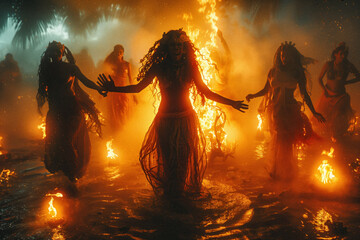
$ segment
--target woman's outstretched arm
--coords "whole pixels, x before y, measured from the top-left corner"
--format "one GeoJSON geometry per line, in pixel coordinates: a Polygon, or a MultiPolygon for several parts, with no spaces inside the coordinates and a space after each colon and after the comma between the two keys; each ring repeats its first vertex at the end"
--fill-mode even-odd
{"type": "Polygon", "coordinates": [[[258,92],[254,94],[249,94],[246,96],[246,100],[249,102],[251,99],[263,96],[269,91],[270,87],[269,81],[267,80],[265,85],[263,89],[258,92]]]}
{"type": "Polygon", "coordinates": [[[123,86],[118,86],[120,87],[115,86],[114,82],[110,75],[107,77],[103,74],[99,74],[97,83],[101,86],[104,90],[112,92],[133,93],[138,93],[140,92],[150,84],[153,80],[155,76],[155,71],[151,68],[150,68],[143,80],[138,83],[133,85],[123,86]]]}
{"type": "Polygon", "coordinates": [[[75,67],[75,75],[86,87],[96,90],[100,91],[103,89],[100,86],[96,85],[97,84],[93,82],[84,75],[76,65],[75,67]]]}
{"type": "Polygon", "coordinates": [[[203,82],[202,78],[197,66],[193,68],[194,72],[193,80],[198,90],[202,93],[209,99],[217,102],[220,103],[231,106],[236,109],[242,112],[244,112],[244,110],[248,109],[248,105],[243,103],[245,101],[235,101],[224,97],[210,90],[207,85],[203,82]]]}

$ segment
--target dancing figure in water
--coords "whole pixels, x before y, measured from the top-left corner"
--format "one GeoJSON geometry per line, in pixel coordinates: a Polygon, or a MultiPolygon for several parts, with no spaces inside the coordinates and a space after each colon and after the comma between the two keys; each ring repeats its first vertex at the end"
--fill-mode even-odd
{"type": "Polygon", "coordinates": [[[322,132],[331,137],[337,138],[343,136],[347,131],[354,114],[350,104],[350,97],[345,88],[345,85],[360,81],[360,73],[352,63],[347,59],[348,53],[348,48],[344,42],[341,42],[333,51],[331,57],[332,60],[325,63],[319,76],[319,83],[323,90],[323,93],[318,104],[317,108],[320,113],[324,115],[327,121],[325,125],[319,126],[322,130],[322,132]],[[356,78],[351,80],[347,80],[349,73],[354,74],[356,78]],[[323,78],[326,74],[328,80],[324,86],[323,78]]]}
{"type": "Polygon", "coordinates": [[[38,72],[39,78],[39,85],[37,97],[39,112],[47,99],[49,110],[47,114],[46,121],[45,156],[44,163],[49,172],[53,173],[61,170],[69,179],[74,182],[84,174],[90,158],[90,153],[91,147],[88,132],[88,127],[94,127],[98,134],[101,134],[101,128],[98,116],[98,111],[95,107],[95,103],[91,101],[89,97],[78,85],[78,79],[87,87],[97,90],[102,94],[100,87],[85,77],[76,65],[70,50],[59,42],[52,41],[48,46],[42,56],[38,72]],[[62,60],[64,54],[68,62],[62,60]],[[87,114],[88,122],[84,119],[87,114]]]}
{"type": "Polygon", "coordinates": [[[241,101],[235,101],[221,96],[211,91],[203,81],[195,55],[195,47],[183,30],[171,30],[158,40],[142,60],[143,64],[138,75],[139,84],[120,87],[116,87],[113,80],[109,80],[103,75],[99,77],[99,83],[105,90],[114,92],[137,93],[141,91],[155,80],[154,84],[159,84],[161,100],[158,112],[144,139],[140,153],[140,162],[148,180],[156,194],[165,196],[170,199],[174,199],[200,193],[203,176],[206,165],[205,139],[202,133],[198,119],[190,100],[190,87],[195,86],[199,94],[204,95],[208,98],[223,104],[229,105],[243,112],[248,106],[241,101]]]}
{"type": "MultiPolygon", "coordinates": [[[[104,69],[105,73],[111,76],[114,81],[115,86],[123,86],[128,84],[132,84],[132,80],[130,66],[129,62],[128,62],[123,59],[124,51],[124,47],[121,45],[115,45],[113,50],[106,58],[104,62],[104,69]]],[[[108,98],[107,105],[109,125],[110,125],[112,130],[119,130],[123,124],[128,112],[129,104],[129,97],[125,94],[119,94],[109,93],[108,98]]]]}
{"type": "Polygon", "coordinates": [[[285,42],[277,50],[274,57],[274,64],[268,74],[267,80],[264,88],[255,94],[250,94],[245,97],[249,101],[254,98],[264,96],[265,98],[264,102],[271,135],[271,159],[270,176],[275,179],[284,180],[289,180],[295,177],[297,173],[297,163],[293,153],[293,149],[297,143],[303,143],[314,134],[310,123],[307,117],[301,110],[301,105],[294,97],[294,91],[298,86],[304,100],[315,117],[321,122],[325,121],[324,117],[314,109],[312,102],[306,88],[306,78],[304,66],[306,60],[311,58],[306,58],[295,48],[294,44],[285,42]]]}

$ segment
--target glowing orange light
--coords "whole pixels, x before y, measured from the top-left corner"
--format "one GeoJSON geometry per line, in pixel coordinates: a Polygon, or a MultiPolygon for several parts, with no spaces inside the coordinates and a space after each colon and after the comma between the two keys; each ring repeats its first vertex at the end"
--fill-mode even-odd
{"type": "Polygon", "coordinates": [[[46,124],[44,120],[43,120],[41,124],[39,124],[37,128],[42,131],[43,135],[42,138],[45,139],[46,135],[46,124]]]}
{"type": "Polygon", "coordinates": [[[48,208],[49,214],[52,218],[56,218],[57,216],[57,211],[53,204],[54,200],[54,197],[63,197],[63,194],[59,193],[55,193],[57,194],[46,194],[46,196],[50,196],[51,198],[49,202],[49,206],[48,208]]]}
{"type": "Polygon", "coordinates": [[[261,115],[259,114],[257,115],[258,123],[257,129],[260,131],[262,130],[262,125],[263,121],[261,115]]]}
{"type": "Polygon", "coordinates": [[[336,179],[336,178],[333,172],[334,171],[332,167],[328,162],[327,160],[323,160],[321,165],[318,168],[318,170],[320,174],[320,181],[325,184],[334,182],[336,179]]]}
{"type": "Polygon", "coordinates": [[[9,180],[9,176],[14,175],[15,172],[8,169],[3,169],[0,174],[0,183],[3,182],[7,181],[9,180]]]}
{"type": "Polygon", "coordinates": [[[334,157],[333,152],[334,154],[334,149],[335,148],[331,147],[329,152],[328,152],[324,150],[323,149],[322,155],[325,155],[331,158],[333,158],[334,157]]]}
{"type": "MultiPolygon", "coordinates": [[[[323,184],[327,184],[332,183],[337,181],[337,179],[335,175],[334,174],[334,170],[327,160],[322,160],[322,162],[317,169],[318,170],[317,177],[323,184]]],[[[322,155],[326,156],[331,159],[334,158],[334,148],[331,147],[329,152],[328,152],[324,150],[322,153],[322,155]]]]}
{"type": "Polygon", "coordinates": [[[118,157],[119,156],[115,153],[114,152],[113,148],[112,150],[112,145],[113,139],[111,140],[106,143],[107,151],[107,158],[114,159],[118,157]]]}
{"type": "MultiPolygon", "coordinates": [[[[218,49],[216,41],[218,29],[217,24],[218,18],[216,14],[216,6],[217,0],[198,0],[200,7],[198,11],[204,14],[207,21],[210,25],[210,30],[204,31],[194,27],[188,22],[192,19],[192,15],[184,14],[183,18],[188,24],[186,32],[191,40],[197,47],[200,50],[196,52],[196,59],[200,66],[203,80],[210,89],[214,89],[221,81],[218,71],[214,67],[215,63],[211,57],[211,52],[218,49]]],[[[209,153],[213,148],[217,149],[221,149],[227,146],[227,135],[224,128],[226,117],[224,112],[218,106],[216,102],[209,100],[207,100],[203,106],[200,100],[192,102],[194,108],[198,115],[201,127],[205,136],[207,144],[206,149],[209,153]]],[[[195,93],[195,91],[191,91],[191,101],[195,93]]]]}

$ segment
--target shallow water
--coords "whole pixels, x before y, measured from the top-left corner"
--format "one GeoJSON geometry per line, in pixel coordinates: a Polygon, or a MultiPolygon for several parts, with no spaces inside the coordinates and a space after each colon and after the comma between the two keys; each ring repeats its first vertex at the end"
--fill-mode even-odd
{"type": "MultiPolygon", "coordinates": [[[[110,161],[105,165],[99,153],[94,152],[87,174],[78,182],[76,191],[60,174],[49,174],[44,167],[41,159],[43,146],[41,141],[22,140],[21,147],[10,149],[11,158],[0,160],[0,170],[9,169],[10,173],[0,179],[0,239],[188,239],[356,239],[360,233],[360,207],[357,195],[351,194],[347,196],[321,190],[310,184],[308,180],[295,184],[280,184],[269,180],[263,167],[267,148],[266,140],[255,142],[253,149],[247,158],[251,164],[245,164],[239,159],[223,160],[217,159],[208,166],[203,184],[204,190],[203,196],[182,208],[175,208],[155,197],[137,161],[120,162],[110,161]],[[48,210],[50,197],[45,194],[62,192],[64,197],[52,197],[58,214],[56,218],[51,217],[48,210]]],[[[299,155],[301,178],[310,179],[304,170],[313,154],[304,150],[299,155]]]]}

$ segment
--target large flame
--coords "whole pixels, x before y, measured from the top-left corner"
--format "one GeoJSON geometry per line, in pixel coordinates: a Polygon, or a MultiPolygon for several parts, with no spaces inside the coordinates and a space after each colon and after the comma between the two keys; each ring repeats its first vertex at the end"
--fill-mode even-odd
{"type": "Polygon", "coordinates": [[[51,198],[49,202],[49,206],[48,208],[49,214],[52,218],[56,218],[57,216],[57,211],[53,204],[54,200],[54,197],[63,197],[63,194],[61,193],[57,193],[55,194],[46,194],[46,196],[50,196],[51,198]]]}
{"type": "Polygon", "coordinates": [[[112,146],[113,139],[109,140],[111,141],[107,141],[106,145],[107,149],[107,158],[114,159],[118,157],[118,155],[116,153],[115,154],[113,149],[112,146]]]}
{"type": "MultiPolygon", "coordinates": [[[[211,52],[218,49],[216,41],[216,38],[218,30],[217,24],[218,18],[216,14],[216,6],[217,0],[198,0],[200,7],[198,11],[204,14],[208,23],[210,24],[210,30],[203,31],[193,26],[189,23],[192,19],[192,15],[184,14],[183,18],[188,24],[186,32],[188,33],[190,39],[199,50],[196,54],[197,60],[202,71],[202,76],[205,83],[210,89],[214,89],[221,81],[219,74],[214,66],[215,64],[211,57],[211,52]]],[[[206,150],[209,152],[213,149],[219,149],[224,150],[227,140],[227,135],[224,128],[226,117],[224,112],[219,108],[217,103],[208,99],[203,106],[200,100],[197,101],[193,101],[193,105],[199,117],[200,123],[207,142],[206,150]]],[[[193,99],[194,94],[195,94],[193,90],[191,99],[193,99]]]]}
{"type": "MultiPolygon", "coordinates": [[[[335,175],[334,174],[334,170],[331,165],[330,165],[328,160],[322,160],[322,162],[317,169],[318,171],[317,178],[324,184],[328,184],[337,181],[337,179],[335,175]]],[[[329,152],[328,152],[324,150],[322,153],[323,156],[327,156],[329,159],[333,159],[334,157],[334,148],[331,147],[329,152]]]]}

